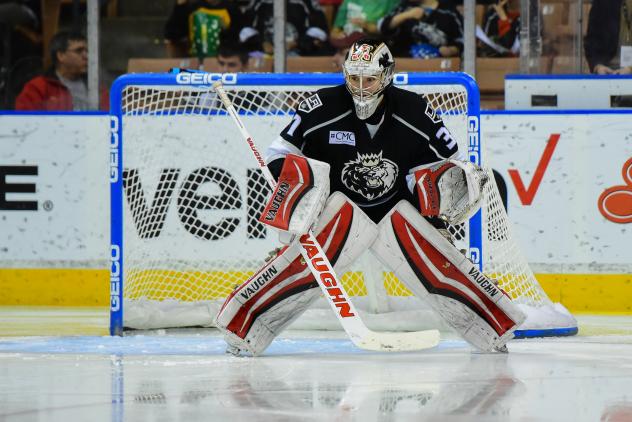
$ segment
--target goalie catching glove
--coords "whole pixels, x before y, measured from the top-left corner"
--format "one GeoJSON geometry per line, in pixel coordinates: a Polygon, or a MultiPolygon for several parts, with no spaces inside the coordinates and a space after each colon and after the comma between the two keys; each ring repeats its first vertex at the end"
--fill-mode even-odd
{"type": "Polygon", "coordinates": [[[468,220],[480,207],[483,196],[483,189],[488,180],[486,172],[471,162],[450,159],[414,172],[416,194],[419,200],[419,207],[421,214],[427,217],[438,217],[452,225],[460,224],[468,220]]]}

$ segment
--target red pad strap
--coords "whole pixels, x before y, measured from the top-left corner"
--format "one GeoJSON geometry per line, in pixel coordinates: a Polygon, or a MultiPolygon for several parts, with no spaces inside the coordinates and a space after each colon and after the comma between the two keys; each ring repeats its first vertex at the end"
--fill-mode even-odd
{"type": "Polygon", "coordinates": [[[435,217],[439,215],[440,205],[440,195],[438,187],[438,182],[441,176],[449,169],[455,166],[453,163],[446,163],[436,168],[427,168],[415,171],[414,175],[416,183],[416,187],[419,200],[419,210],[422,215],[430,217],[435,217]]]}
{"type": "Polygon", "coordinates": [[[285,159],[281,173],[279,177],[277,185],[269,201],[258,220],[262,223],[283,230],[288,230],[291,217],[295,208],[301,199],[313,186],[313,176],[312,171],[306,158],[298,155],[288,154],[285,159]]]}

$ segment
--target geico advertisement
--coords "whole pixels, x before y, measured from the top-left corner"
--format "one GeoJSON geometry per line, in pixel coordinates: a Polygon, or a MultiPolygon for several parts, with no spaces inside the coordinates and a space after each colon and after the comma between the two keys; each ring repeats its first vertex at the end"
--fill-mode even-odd
{"type": "Polygon", "coordinates": [[[510,219],[513,223],[520,246],[535,270],[541,272],[627,272],[632,270],[632,129],[629,113],[616,114],[536,115],[519,115],[505,114],[484,116],[481,123],[488,154],[482,160],[501,173],[507,186],[510,219]]]}
{"type": "MultiPolygon", "coordinates": [[[[538,272],[592,272],[629,270],[632,257],[628,234],[632,228],[632,140],[628,114],[568,115],[539,115],[491,114],[482,116],[481,127],[485,152],[481,160],[496,169],[507,192],[509,214],[519,246],[538,272]]],[[[276,235],[255,221],[263,203],[262,183],[251,151],[228,116],[195,117],[163,116],[159,117],[126,117],[123,123],[124,161],[123,209],[128,229],[123,241],[128,250],[139,249],[138,241],[150,246],[144,249],[153,257],[167,251],[170,259],[229,259],[263,255],[276,243],[276,235]]],[[[2,143],[0,158],[0,219],[4,235],[0,240],[0,258],[5,266],[7,261],[67,261],[100,260],[106,268],[109,255],[109,117],[103,116],[0,116],[2,143]]],[[[262,152],[291,119],[287,116],[244,116],[245,124],[262,152]]]]}
{"type": "Polygon", "coordinates": [[[89,265],[106,266],[109,251],[108,242],[109,200],[107,174],[107,160],[103,159],[108,142],[108,116],[103,116],[31,115],[0,115],[0,225],[2,233],[0,237],[0,259],[3,267],[14,266],[55,266],[57,262],[83,262],[89,265]]]}

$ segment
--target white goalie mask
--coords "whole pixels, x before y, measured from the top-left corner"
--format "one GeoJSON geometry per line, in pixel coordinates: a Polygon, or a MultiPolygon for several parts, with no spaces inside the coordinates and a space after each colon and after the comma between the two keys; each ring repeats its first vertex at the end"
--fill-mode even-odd
{"type": "Polygon", "coordinates": [[[354,42],[351,46],[343,65],[343,70],[347,89],[352,95],[357,116],[363,120],[369,118],[375,111],[382,100],[384,91],[392,81],[394,70],[394,62],[392,54],[386,45],[382,42],[364,39],[354,42]]]}

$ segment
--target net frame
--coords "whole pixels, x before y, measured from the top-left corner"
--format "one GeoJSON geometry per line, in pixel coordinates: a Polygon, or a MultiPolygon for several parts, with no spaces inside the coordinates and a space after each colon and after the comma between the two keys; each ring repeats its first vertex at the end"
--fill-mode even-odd
{"type": "MultiPolygon", "coordinates": [[[[291,95],[299,87],[312,91],[319,88],[344,83],[341,74],[238,74],[177,73],[173,74],[141,74],[125,75],[116,80],[111,89],[110,191],[111,195],[111,309],[110,332],[117,335],[123,334],[124,282],[124,191],[123,176],[125,171],[123,166],[124,148],[123,117],[149,113],[156,115],[221,114],[221,111],[200,103],[200,96],[216,79],[221,79],[228,91],[232,89],[252,90],[266,88],[291,95]],[[130,87],[155,87],[155,91],[147,90],[140,94],[123,97],[123,93],[130,87]],[[196,90],[196,102],[187,101],[187,90],[196,90]]],[[[462,73],[443,72],[439,73],[399,73],[394,76],[394,84],[401,87],[444,86],[460,86],[466,94],[466,135],[467,157],[474,163],[481,165],[483,156],[480,139],[480,97],[476,83],[470,76],[462,73]]],[[[474,215],[470,221],[465,247],[471,260],[481,268],[485,268],[484,238],[505,241],[512,235],[507,232],[489,234],[482,222],[482,210],[474,215]]],[[[529,306],[536,302],[545,304],[549,307],[554,306],[536,281],[518,300],[529,306]]],[[[376,312],[389,310],[382,305],[386,302],[385,291],[374,291],[375,283],[367,283],[369,306],[376,312]]],[[[281,101],[262,113],[269,114],[289,115],[294,109],[281,101]]],[[[486,196],[495,197],[493,205],[501,202],[494,182],[486,187],[486,196]]],[[[520,269],[526,278],[535,279],[525,260],[520,269]]],[[[487,214],[501,213],[499,209],[486,209],[487,214]]],[[[246,114],[258,114],[262,111],[252,113],[248,110],[241,111],[246,114]]],[[[443,117],[449,119],[450,111],[446,111],[443,117]]],[[[463,102],[463,98],[454,97],[458,102],[463,102]]],[[[426,96],[431,104],[434,98],[426,96]]],[[[501,270],[491,269],[492,274],[501,270]]],[[[372,265],[365,260],[364,265],[372,265]]],[[[507,220],[504,225],[510,226],[507,220]]]]}

